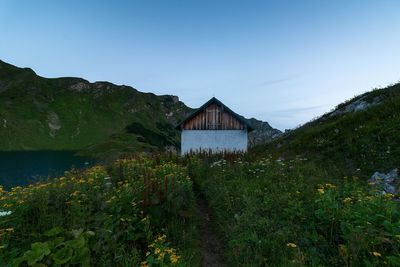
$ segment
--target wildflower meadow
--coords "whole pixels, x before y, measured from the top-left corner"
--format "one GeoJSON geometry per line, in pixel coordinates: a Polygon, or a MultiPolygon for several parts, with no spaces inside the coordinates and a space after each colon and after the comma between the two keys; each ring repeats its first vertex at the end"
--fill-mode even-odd
{"type": "Polygon", "coordinates": [[[0,203],[2,210],[0,214],[0,261],[3,266],[185,266],[198,265],[199,257],[197,251],[195,220],[193,216],[194,202],[192,183],[187,174],[186,168],[169,161],[149,157],[140,156],[116,161],[109,166],[96,166],[84,171],[70,171],[64,176],[24,187],[16,187],[9,191],[0,189],[0,203]]]}

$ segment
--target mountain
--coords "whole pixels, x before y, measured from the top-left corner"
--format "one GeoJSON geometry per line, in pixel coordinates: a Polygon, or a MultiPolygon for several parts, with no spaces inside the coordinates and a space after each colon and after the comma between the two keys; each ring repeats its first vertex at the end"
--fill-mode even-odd
{"type": "Polygon", "coordinates": [[[4,62],[0,62],[0,141],[0,150],[80,150],[86,148],[96,151],[108,148],[140,149],[144,150],[167,146],[174,146],[178,144],[179,136],[172,126],[192,110],[182,103],[176,96],[166,95],[160,96],[150,93],[142,93],[129,86],[120,86],[107,82],[98,82],[92,83],[80,78],[63,78],[49,79],[38,76],[30,68],[18,68],[4,62]]]}
{"type": "MultiPolygon", "coordinates": [[[[45,78],[38,76],[31,68],[19,68],[4,62],[0,60],[0,151],[21,150],[79,150],[81,155],[102,156],[108,154],[117,154],[136,151],[152,151],[158,149],[175,149],[179,144],[179,132],[174,129],[175,125],[193,110],[180,101],[177,96],[167,95],[158,95],[140,92],[134,88],[123,85],[117,85],[107,82],[97,82],[91,83],[81,78],[68,77],[60,78],[45,78]]],[[[253,119],[249,120],[256,129],[250,143],[269,141],[275,133],[271,127],[266,123],[253,119]]]]}
{"type": "Polygon", "coordinates": [[[286,133],[269,144],[255,147],[253,151],[257,154],[272,153],[284,157],[297,156],[314,159],[316,165],[325,166],[326,172],[335,173],[339,175],[352,173],[355,175],[369,177],[376,171],[388,171],[399,166],[400,150],[399,144],[400,140],[400,82],[382,89],[377,89],[358,96],[339,105],[333,110],[323,115],[317,119],[286,133]]]}
{"type": "Polygon", "coordinates": [[[258,144],[261,144],[269,142],[279,137],[282,133],[281,131],[270,126],[268,122],[261,121],[254,118],[250,118],[252,119],[246,119],[250,125],[251,126],[253,127],[254,131],[250,132],[248,138],[249,136],[249,145],[250,147],[254,146],[258,144]]]}

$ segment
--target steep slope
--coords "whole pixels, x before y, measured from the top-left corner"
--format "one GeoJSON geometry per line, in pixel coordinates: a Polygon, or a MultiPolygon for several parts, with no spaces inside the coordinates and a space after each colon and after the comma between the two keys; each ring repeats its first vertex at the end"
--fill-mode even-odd
{"type": "Polygon", "coordinates": [[[331,173],[351,173],[368,177],[376,170],[387,171],[395,167],[399,167],[400,149],[400,83],[384,88],[365,93],[339,105],[332,111],[309,123],[284,135],[270,144],[256,147],[253,152],[257,154],[273,153],[277,156],[290,157],[298,155],[315,160],[318,165],[333,169],[331,173]]]}
{"type": "MultiPolygon", "coordinates": [[[[92,156],[102,156],[110,154],[120,154],[136,151],[148,151],[169,149],[174,150],[179,146],[179,132],[174,129],[175,125],[193,110],[180,101],[176,96],[168,95],[158,96],[151,93],[143,93],[129,86],[120,86],[107,82],[99,82],[91,83],[83,79],[70,77],[49,79],[38,76],[34,71],[28,68],[19,68],[4,62],[0,60],[0,151],[23,150],[79,150],[81,154],[92,156]]],[[[267,141],[277,136],[278,131],[270,127],[268,123],[252,119],[248,121],[257,129],[249,136],[250,145],[267,141]]]]}
{"type": "Polygon", "coordinates": [[[128,141],[133,148],[148,149],[178,144],[178,133],[174,131],[172,125],[184,117],[186,113],[190,111],[177,97],[168,95],[159,96],[149,93],[142,93],[131,87],[125,86],[119,86],[106,82],[99,82],[91,83],[81,78],[66,78],[48,79],[37,76],[31,69],[21,69],[0,61],[0,150],[79,150],[95,144],[104,144],[118,140],[128,141]],[[156,142],[152,141],[155,136],[160,139],[156,142]]]}
{"type": "Polygon", "coordinates": [[[252,119],[246,119],[251,126],[253,127],[254,131],[250,132],[249,135],[249,145],[250,147],[254,146],[258,144],[261,144],[269,142],[279,137],[282,133],[281,131],[270,126],[268,122],[261,121],[254,118],[250,118],[252,119]]]}

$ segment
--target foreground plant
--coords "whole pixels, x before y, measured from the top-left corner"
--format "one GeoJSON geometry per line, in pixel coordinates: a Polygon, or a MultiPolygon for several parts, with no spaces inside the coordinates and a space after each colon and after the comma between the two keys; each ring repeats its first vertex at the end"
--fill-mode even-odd
{"type": "MultiPolygon", "coordinates": [[[[169,242],[163,240],[166,253],[163,266],[175,265],[187,262],[199,262],[194,241],[195,227],[193,218],[186,215],[193,213],[194,204],[191,181],[188,177],[186,169],[166,159],[161,161],[157,158],[140,156],[118,161],[109,166],[96,166],[82,172],[72,171],[62,177],[24,187],[17,187],[9,191],[0,190],[0,214],[0,265],[21,266],[51,266],[55,265],[104,266],[139,266],[141,262],[148,260],[147,254],[149,247],[158,236],[168,235],[169,242]],[[182,232],[186,233],[183,239],[182,232]]],[[[151,260],[147,263],[151,266],[160,266],[158,262],[151,260]]]]}

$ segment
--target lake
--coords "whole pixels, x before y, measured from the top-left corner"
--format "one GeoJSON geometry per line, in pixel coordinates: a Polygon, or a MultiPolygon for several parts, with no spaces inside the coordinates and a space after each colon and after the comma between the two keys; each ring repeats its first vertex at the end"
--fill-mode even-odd
{"type": "Polygon", "coordinates": [[[8,190],[12,187],[25,185],[49,178],[50,177],[57,177],[63,175],[64,172],[74,168],[78,169],[90,166],[95,162],[93,160],[88,158],[74,155],[75,152],[67,151],[19,151],[17,152],[0,152],[0,183],[4,188],[8,190]]]}

